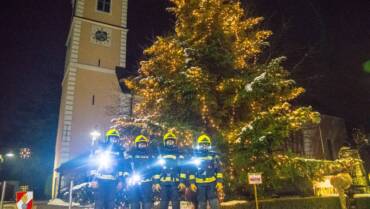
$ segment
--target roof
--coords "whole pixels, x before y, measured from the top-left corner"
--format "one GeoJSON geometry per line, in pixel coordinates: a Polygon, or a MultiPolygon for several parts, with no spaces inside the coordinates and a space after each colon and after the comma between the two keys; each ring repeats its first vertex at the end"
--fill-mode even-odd
{"type": "Polygon", "coordinates": [[[78,156],[75,158],[61,164],[56,170],[57,173],[63,174],[77,172],[83,170],[85,170],[89,168],[89,157],[90,153],[89,152],[78,156]]]}

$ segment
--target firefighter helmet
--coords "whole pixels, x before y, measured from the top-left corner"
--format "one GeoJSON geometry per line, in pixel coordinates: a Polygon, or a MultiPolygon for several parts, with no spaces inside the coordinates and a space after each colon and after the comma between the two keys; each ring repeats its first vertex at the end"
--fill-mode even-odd
{"type": "Polygon", "coordinates": [[[113,129],[108,130],[105,135],[105,143],[118,143],[119,139],[120,139],[120,135],[118,130],[113,128],[113,129]]]}
{"type": "Polygon", "coordinates": [[[204,134],[203,134],[199,136],[197,140],[197,144],[207,144],[211,145],[211,139],[208,135],[204,134]]]}
{"type": "Polygon", "coordinates": [[[145,144],[149,143],[149,139],[143,135],[138,135],[135,139],[134,144],[135,142],[135,146],[138,146],[139,143],[147,143],[145,144]]]}
{"type": "Polygon", "coordinates": [[[176,144],[177,138],[175,134],[174,134],[170,131],[166,133],[163,138],[163,142],[165,146],[168,145],[168,141],[172,141],[174,142],[170,145],[173,146],[176,144]]]}

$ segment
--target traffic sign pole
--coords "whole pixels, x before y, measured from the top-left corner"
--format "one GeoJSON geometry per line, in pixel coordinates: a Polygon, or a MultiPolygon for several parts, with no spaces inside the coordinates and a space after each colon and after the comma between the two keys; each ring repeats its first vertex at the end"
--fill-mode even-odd
{"type": "Polygon", "coordinates": [[[256,209],[259,209],[258,200],[257,188],[257,184],[262,184],[262,173],[248,173],[248,183],[252,185],[253,185],[254,190],[254,194],[255,198],[256,209]]]}
{"type": "Polygon", "coordinates": [[[256,184],[253,184],[254,188],[254,192],[255,198],[256,209],[259,209],[258,201],[257,192],[257,188],[256,184]]]}

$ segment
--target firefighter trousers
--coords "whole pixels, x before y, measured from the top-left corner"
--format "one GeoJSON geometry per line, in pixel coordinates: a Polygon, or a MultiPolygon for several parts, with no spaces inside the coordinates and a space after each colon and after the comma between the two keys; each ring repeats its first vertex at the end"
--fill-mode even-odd
{"type": "Polygon", "coordinates": [[[140,185],[136,185],[128,189],[128,194],[129,202],[131,206],[131,209],[138,209],[142,208],[140,207],[141,203],[143,209],[151,209],[153,204],[153,198],[152,183],[150,182],[145,182],[140,185]]]}
{"type": "Polygon", "coordinates": [[[97,181],[98,185],[95,195],[95,209],[114,209],[115,205],[115,198],[117,183],[117,181],[113,180],[99,180],[97,181]]]}
{"type": "Polygon", "coordinates": [[[207,201],[209,204],[211,209],[219,209],[219,202],[217,196],[216,183],[214,182],[210,183],[207,183],[197,184],[198,189],[197,190],[197,195],[198,209],[206,209],[207,207],[207,201]]]}
{"type": "Polygon", "coordinates": [[[168,209],[169,203],[170,201],[172,205],[172,209],[180,209],[180,194],[178,190],[178,184],[174,184],[165,185],[161,185],[160,196],[160,209],[168,209]]]}

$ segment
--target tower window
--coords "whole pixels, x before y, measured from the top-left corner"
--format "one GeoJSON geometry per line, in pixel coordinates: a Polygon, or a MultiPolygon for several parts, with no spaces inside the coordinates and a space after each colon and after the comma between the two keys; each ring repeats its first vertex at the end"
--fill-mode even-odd
{"type": "Polygon", "coordinates": [[[97,0],[97,10],[100,11],[110,13],[111,4],[111,0],[97,0]]]}

